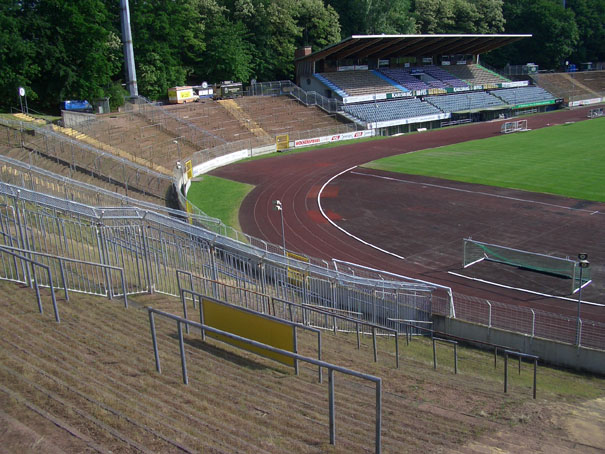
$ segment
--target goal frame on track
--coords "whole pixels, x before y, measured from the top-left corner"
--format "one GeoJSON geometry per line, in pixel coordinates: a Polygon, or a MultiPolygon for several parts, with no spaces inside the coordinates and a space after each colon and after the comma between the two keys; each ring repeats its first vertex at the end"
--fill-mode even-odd
{"type": "Polygon", "coordinates": [[[588,285],[591,281],[589,269],[585,269],[580,273],[579,262],[566,258],[557,257],[545,254],[538,253],[477,241],[468,238],[463,240],[463,267],[467,268],[482,261],[491,261],[530,270],[570,279],[572,280],[571,289],[572,294],[576,292],[582,287],[588,285]]]}

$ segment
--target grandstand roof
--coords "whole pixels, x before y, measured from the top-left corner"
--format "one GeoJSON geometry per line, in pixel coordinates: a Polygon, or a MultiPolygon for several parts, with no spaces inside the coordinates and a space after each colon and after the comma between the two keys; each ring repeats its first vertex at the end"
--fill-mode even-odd
{"type": "Polygon", "coordinates": [[[531,36],[531,34],[497,34],[491,35],[469,34],[435,34],[433,35],[354,35],[318,51],[296,59],[296,61],[315,61],[328,58],[337,59],[342,59],[350,57],[365,58],[369,57],[376,58],[381,58],[413,56],[469,54],[475,55],[487,52],[531,36]]]}

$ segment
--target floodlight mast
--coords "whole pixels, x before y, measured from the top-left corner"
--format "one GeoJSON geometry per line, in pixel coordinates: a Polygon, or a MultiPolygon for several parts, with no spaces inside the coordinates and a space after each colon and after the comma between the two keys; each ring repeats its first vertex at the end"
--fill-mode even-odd
{"type": "Polygon", "coordinates": [[[130,21],[129,5],[128,0],[120,0],[121,10],[122,39],[124,44],[124,53],[127,85],[131,97],[138,97],[138,90],[136,78],[136,73],[132,40],[130,21]]]}

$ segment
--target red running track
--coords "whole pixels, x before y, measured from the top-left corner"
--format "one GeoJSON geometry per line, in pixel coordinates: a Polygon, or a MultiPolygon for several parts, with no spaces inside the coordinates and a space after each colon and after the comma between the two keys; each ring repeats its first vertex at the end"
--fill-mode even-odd
{"type": "MultiPolygon", "coordinates": [[[[215,170],[213,175],[255,185],[240,208],[240,223],[246,233],[276,244],[282,244],[280,214],[272,209],[272,200],[280,199],[284,207],[285,235],[288,249],[329,261],[334,258],[426,280],[449,286],[458,293],[575,316],[576,306],[571,302],[496,287],[448,274],[447,270],[459,271],[462,258],[462,236],[441,239],[439,245],[449,245],[456,250],[457,260],[451,251],[441,260],[433,254],[430,260],[417,259],[427,251],[418,250],[416,256],[402,260],[356,241],[330,224],[320,213],[317,198],[320,188],[333,176],[348,169],[382,157],[499,135],[502,121],[495,121],[433,131],[288,155],[279,155],[271,158],[235,164],[215,170]]],[[[393,205],[381,191],[382,182],[377,182],[363,186],[354,178],[364,178],[349,171],[326,187],[322,195],[322,205],[331,219],[371,243],[385,246],[391,251],[398,235],[392,231],[394,223],[398,224],[399,232],[405,231],[405,220],[397,213],[384,207],[393,205]],[[358,213],[353,223],[342,215],[354,212],[358,213]]],[[[528,118],[528,126],[533,129],[570,122],[587,120],[588,107],[574,110],[557,111],[528,118]]],[[[596,306],[584,306],[582,316],[605,322],[605,308],[596,306]]],[[[429,207],[418,202],[411,210],[420,216],[429,207]]],[[[441,210],[443,218],[451,219],[458,210],[451,208],[449,212],[441,210]]],[[[410,245],[406,235],[400,234],[401,242],[410,245]]],[[[558,204],[569,204],[570,199],[559,198],[558,204]]],[[[524,216],[515,215],[521,224],[524,216]]],[[[605,213],[605,205],[601,204],[599,209],[605,213]]],[[[408,186],[405,191],[409,195],[412,189],[408,186]]],[[[425,213],[436,217],[440,213],[425,213]]],[[[442,225],[438,220],[431,225],[442,225]]],[[[419,198],[419,192],[411,194],[419,198]]],[[[424,179],[432,183],[436,180],[424,179]]]]}

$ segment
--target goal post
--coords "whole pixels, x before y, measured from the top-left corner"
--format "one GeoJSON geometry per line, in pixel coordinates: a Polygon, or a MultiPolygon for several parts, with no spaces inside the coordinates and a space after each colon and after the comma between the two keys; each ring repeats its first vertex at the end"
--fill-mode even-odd
{"type": "Polygon", "coordinates": [[[589,268],[583,271],[581,281],[578,262],[567,258],[563,258],[492,244],[477,241],[470,239],[464,239],[464,249],[463,266],[466,268],[485,260],[504,264],[543,273],[570,279],[572,280],[571,293],[576,292],[579,288],[584,286],[591,282],[589,268]]]}
{"type": "Polygon", "coordinates": [[[501,127],[501,133],[505,134],[524,131],[528,131],[527,119],[521,119],[523,120],[510,121],[504,122],[501,127]]]}

